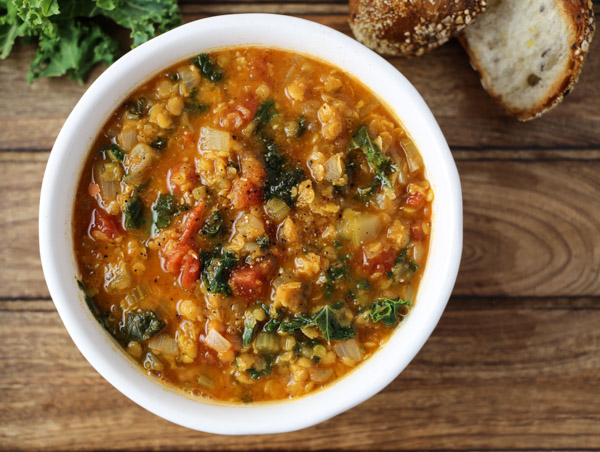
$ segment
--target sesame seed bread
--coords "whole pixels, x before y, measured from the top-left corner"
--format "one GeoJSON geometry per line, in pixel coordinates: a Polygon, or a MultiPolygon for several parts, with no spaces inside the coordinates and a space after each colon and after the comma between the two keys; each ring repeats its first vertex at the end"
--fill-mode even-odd
{"type": "Polygon", "coordinates": [[[419,56],[443,44],[454,35],[461,31],[471,22],[477,14],[485,10],[486,0],[350,0],[349,22],[356,39],[377,52],[390,55],[409,56],[419,56]]]}
{"type": "Polygon", "coordinates": [[[581,71],[594,31],[593,13],[591,0],[489,0],[487,12],[479,16],[476,22],[467,27],[460,41],[468,53],[473,66],[480,76],[483,87],[510,113],[523,121],[535,118],[557,105],[573,87],[581,71]]]}

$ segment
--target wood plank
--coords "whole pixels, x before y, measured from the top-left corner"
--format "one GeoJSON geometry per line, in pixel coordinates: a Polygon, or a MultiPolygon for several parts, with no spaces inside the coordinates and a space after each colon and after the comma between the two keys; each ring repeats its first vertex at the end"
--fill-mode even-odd
{"type": "Polygon", "coordinates": [[[365,403],[318,426],[285,435],[230,437],[202,434],[173,425],[143,410],[116,391],[91,368],[73,345],[55,312],[0,311],[0,400],[0,443],[3,449],[157,449],[239,450],[396,449],[591,449],[600,444],[600,415],[597,408],[600,403],[600,310],[528,309],[492,309],[452,310],[445,313],[434,334],[414,361],[390,386],[365,403]]]}
{"type": "MultiPolygon", "coordinates": [[[[463,185],[464,209],[464,248],[462,262],[454,295],[490,296],[506,295],[519,296],[580,296],[600,294],[600,243],[596,240],[600,232],[600,200],[597,195],[600,190],[600,160],[552,160],[546,161],[514,161],[510,160],[482,161],[459,161],[458,166],[463,185]]],[[[47,297],[48,293],[44,282],[38,255],[37,228],[39,193],[47,153],[0,153],[0,208],[4,215],[0,217],[0,234],[4,239],[4,251],[0,256],[0,298],[47,297]]]]}
{"type": "MultiPolygon", "coordinates": [[[[520,123],[507,116],[482,89],[475,72],[471,70],[467,57],[456,42],[452,42],[425,56],[409,60],[396,58],[389,59],[420,91],[439,122],[451,146],[474,148],[567,148],[573,150],[600,146],[600,109],[596,108],[600,101],[600,84],[596,83],[600,68],[600,53],[595,49],[600,45],[593,41],[591,52],[577,87],[561,106],[540,119],[527,123],[520,123]]],[[[24,77],[34,51],[32,47],[19,46],[0,67],[0,104],[10,106],[0,111],[0,120],[3,126],[0,136],[0,149],[49,149],[62,124],[86,88],[102,71],[101,67],[94,68],[87,84],[81,86],[69,80],[41,80],[31,85],[26,84],[24,77]]],[[[299,3],[277,2],[258,3],[248,2],[241,3],[199,2],[182,5],[185,20],[189,21],[208,16],[236,12],[270,12],[294,15],[324,24],[350,35],[346,17],[346,3],[299,3]]],[[[596,6],[596,12],[600,12],[600,6],[596,6]]]]}

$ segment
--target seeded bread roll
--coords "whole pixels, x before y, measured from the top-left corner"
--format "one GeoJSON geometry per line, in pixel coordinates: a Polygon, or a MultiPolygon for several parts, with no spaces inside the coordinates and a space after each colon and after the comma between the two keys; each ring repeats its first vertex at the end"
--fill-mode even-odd
{"type": "Polygon", "coordinates": [[[469,55],[473,66],[480,75],[483,87],[509,112],[522,121],[533,119],[557,105],[573,87],[578,78],[594,32],[594,21],[591,0],[489,0],[487,11],[465,30],[461,42],[469,55]]]}
{"type": "Polygon", "coordinates": [[[377,52],[390,55],[409,56],[418,56],[430,51],[443,44],[454,35],[462,30],[471,22],[477,14],[485,10],[486,0],[350,0],[350,9],[349,22],[356,39],[377,52]]]}

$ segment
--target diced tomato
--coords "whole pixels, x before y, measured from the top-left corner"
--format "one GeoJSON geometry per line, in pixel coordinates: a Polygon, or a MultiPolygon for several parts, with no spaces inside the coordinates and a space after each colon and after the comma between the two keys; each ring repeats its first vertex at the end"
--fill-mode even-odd
{"type": "Polygon", "coordinates": [[[183,262],[184,257],[191,251],[194,251],[193,245],[186,243],[179,243],[172,252],[167,255],[164,260],[164,266],[167,271],[173,274],[177,274],[180,272],[183,262]]]}
{"type": "Polygon", "coordinates": [[[425,237],[425,235],[422,228],[422,224],[419,222],[413,222],[410,227],[410,231],[412,240],[417,242],[422,241],[425,237]]]}
{"type": "Polygon", "coordinates": [[[247,178],[243,177],[234,181],[229,196],[235,209],[243,209],[260,204],[263,199],[263,189],[247,178]]]}
{"type": "Polygon", "coordinates": [[[268,283],[269,277],[276,264],[276,259],[272,256],[267,256],[262,260],[255,263],[251,266],[246,265],[235,268],[232,272],[229,281],[231,287],[234,295],[244,298],[249,302],[254,301],[263,296],[268,288],[268,283]]]}
{"type": "Polygon", "coordinates": [[[363,252],[363,259],[362,266],[365,271],[369,274],[380,272],[385,273],[389,271],[393,268],[397,256],[397,252],[394,250],[389,248],[379,253],[369,257],[363,252]]]}
{"type": "Polygon", "coordinates": [[[185,220],[184,232],[181,236],[177,245],[168,255],[164,256],[164,266],[165,270],[175,275],[179,274],[181,287],[188,289],[192,287],[198,278],[200,270],[200,264],[198,256],[198,248],[192,239],[202,226],[202,218],[205,206],[205,202],[200,202],[196,207],[189,212],[185,220]]]}
{"type": "Polygon", "coordinates": [[[243,101],[235,105],[232,105],[222,111],[219,120],[219,126],[230,129],[238,129],[246,126],[254,117],[258,108],[258,101],[254,95],[246,97],[243,101]]]}
{"type": "Polygon", "coordinates": [[[267,62],[267,59],[263,56],[259,57],[253,59],[249,64],[252,70],[251,77],[259,80],[263,80],[269,77],[267,62]]]}
{"type": "Polygon", "coordinates": [[[241,160],[241,172],[242,176],[260,186],[262,186],[266,177],[266,173],[264,168],[261,162],[257,158],[253,157],[246,157],[241,160]]]}
{"type": "Polygon", "coordinates": [[[229,281],[231,287],[234,294],[235,295],[243,298],[250,302],[255,300],[260,297],[264,293],[266,285],[261,275],[256,270],[251,267],[241,267],[232,271],[229,281]]]}
{"type": "Polygon", "coordinates": [[[202,219],[205,207],[205,202],[201,201],[189,212],[186,218],[185,223],[184,231],[180,239],[180,243],[187,243],[191,242],[192,237],[199,231],[202,226],[202,219]]]}
{"type": "Polygon", "coordinates": [[[174,192],[184,192],[192,188],[196,181],[196,174],[194,166],[191,163],[183,162],[169,170],[167,178],[169,189],[174,192]]]}
{"type": "Polygon", "coordinates": [[[88,230],[89,235],[95,240],[99,239],[108,241],[110,240],[114,240],[122,236],[122,231],[119,219],[115,216],[109,214],[100,209],[93,209],[91,221],[88,230]]]}
{"type": "Polygon", "coordinates": [[[425,198],[423,194],[419,192],[417,192],[407,197],[406,201],[405,201],[407,206],[414,209],[418,209],[422,207],[423,206],[425,202],[425,198]]]}
{"type": "Polygon", "coordinates": [[[198,256],[196,252],[189,252],[183,256],[180,277],[180,282],[181,286],[185,289],[189,289],[194,286],[194,285],[198,279],[200,272],[200,262],[198,256]]]}

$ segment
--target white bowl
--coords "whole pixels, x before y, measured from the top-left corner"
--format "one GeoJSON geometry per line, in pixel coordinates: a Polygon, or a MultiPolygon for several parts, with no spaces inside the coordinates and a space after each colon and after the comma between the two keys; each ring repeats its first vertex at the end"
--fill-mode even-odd
{"type": "Polygon", "coordinates": [[[462,203],[460,185],[456,167],[446,142],[432,114],[414,87],[388,62],[354,40],[334,30],[312,22],[291,17],[265,14],[244,14],[208,18],[187,24],[151,40],[129,52],[106,70],[87,90],[66,121],[55,143],[47,165],[41,193],[39,230],[41,259],[48,288],[63,322],[76,345],[93,367],[118,390],[144,408],[170,421],[193,429],[220,434],[261,434],[287,432],[314,425],[353,407],[369,398],[385,387],[407,366],[433,331],[446,305],[456,278],[462,246],[462,203]],[[393,110],[413,139],[421,153],[426,167],[426,175],[434,190],[432,229],[429,255],[414,307],[384,347],[354,371],[326,389],[294,400],[252,405],[227,405],[193,399],[148,377],[99,324],[86,305],[76,283],[78,272],[74,255],[71,222],[77,184],[88,153],[105,121],[133,90],[166,67],[204,51],[236,45],[255,45],[295,51],[327,61],[362,81],[393,110]]]}

